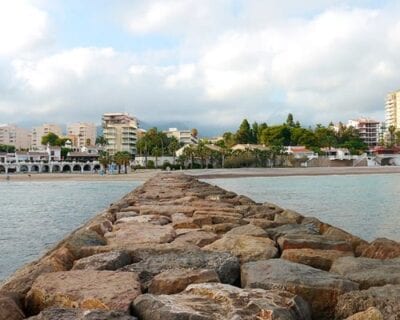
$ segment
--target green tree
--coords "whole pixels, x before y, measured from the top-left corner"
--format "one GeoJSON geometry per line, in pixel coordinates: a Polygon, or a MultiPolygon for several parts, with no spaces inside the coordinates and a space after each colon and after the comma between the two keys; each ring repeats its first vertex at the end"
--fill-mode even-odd
{"type": "Polygon", "coordinates": [[[46,135],[43,136],[41,140],[41,144],[44,145],[50,144],[48,145],[52,146],[56,146],[59,141],[59,136],[54,133],[51,132],[46,135]]]}
{"type": "Polygon", "coordinates": [[[289,113],[287,117],[286,124],[287,126],[291,127],[295,127],[294,119],[292,113],[289,113]]]}
{"type": "Polygon", "coordinates": [[[235,142],[239,144],[246,144],[251,143],[252,139],[252,134],[249,122],[248,123],[247,119],[244,119],[241,124],[238,130],[235,135],[235,142]]]}
{"type": "Polygon", "coordinates": [[[0,152],[5,152],[14,153],[16,151],[15,146],[9,145],[0,144],[0,152]]]}
{"type": "Polygon", "coordinates": [[[97,136],[96,141],[95,140],[96,145],[105,146],[108,144],[107,140],[102,134],[101,136],[97,136]]]}
{"type": "Polygon", "coordinates": [[[114,156],[114,160],[118,167],[118,172],[120,175],[121,169],[121,167],[124,166],[125,172],[127,175],[127,166],[129,165],[131,158],[132,157],[130,153],[126,151],[119,151],[121,152],[116,152],[114,156]]]}
{"type": "Polygon", "coordinates": [[[101,151],[99,155],[99,163],[103,166],[105,173],[107,172],[108,168],[108,167],[112,162],[112,158],[109,153],[105,151],[101,151]]]}

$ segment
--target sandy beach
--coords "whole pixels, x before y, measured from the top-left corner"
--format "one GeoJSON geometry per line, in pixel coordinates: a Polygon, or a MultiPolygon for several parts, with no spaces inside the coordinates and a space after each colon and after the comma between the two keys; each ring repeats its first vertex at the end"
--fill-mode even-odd
{"type": "MultiPolygon", "coordinates": [[[[202,179],[227,178],[254,177],[300,176],[329,175],[346,175],[369,174],[381,174],[400,173],[400,167],[388,166],[383,167],[324,167],[302,168],[248,168],[226,169],[207,169],[185,170],[180,171],[186,174],[195,176],[202,179]]],[[[10,180],[7,180],[5,173],[0,175],[0,182],[15,181],[54,181],[58,180],[73,181],[145,181],[163,171],[147,169],[149,170],[140,170],[127,174],[100,175],[96,174],[56,173],[35,173],[29,174],[25,173],[15,174],[9,174],[10,180]]]]}

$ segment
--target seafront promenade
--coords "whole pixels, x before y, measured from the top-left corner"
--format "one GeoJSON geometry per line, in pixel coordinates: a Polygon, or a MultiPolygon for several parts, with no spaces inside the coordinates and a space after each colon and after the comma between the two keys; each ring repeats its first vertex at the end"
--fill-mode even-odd
{"type": "Polygon", "coordinates": [[[141,186],[107,208],[63,240],[40,259],[20,269],[0,286],[0,320],[19,320],[28,318],[32,320],[111,319],[127,320],[174,319],[286,319],[400,319],[400,244],[386,239],[379,239],[370,243],[313,217],[305,217],[297,212],[279,207],[270,203],[257,203],[246,197],[222,189],[183,173],[159,173],[154,175],[141,186]]]}

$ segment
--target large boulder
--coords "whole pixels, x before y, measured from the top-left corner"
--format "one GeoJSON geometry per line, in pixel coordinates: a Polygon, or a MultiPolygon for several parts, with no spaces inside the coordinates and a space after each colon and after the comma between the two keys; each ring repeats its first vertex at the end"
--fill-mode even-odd
{"type": "Polygon", "coordinates": [[[333,262],[337,259],[341,257],[348,256],[353,256],[353,253],[348,251],[329,250],[311,249],[306,248],[304,249],[288,249],[283,251],[281,258],[294,262],[308,265],[312,267],[324,270],[329,271],[331,267],[333,262]]]}
{"type": "Polygon", "coordinates": [[[340,296],[335,310],[336,319],[344,319],[358,313],[366,310],[371,307],[377,308],[382,314],[384,320],[398,320],[400,315],[400,285],[387,285],[382,287],[372,287],[366,290],[348,292],[340,296]]]}
{"type": "Polygon", "coordinates": [[[128,252],[122,251],[112,251],[110,252],[97,254],[84,258],[75,261],[72,269],[75,270],[89,269],[94,270],[115,270],[120,268],[133,262],[128,252]]]}
{"type": "Polygon", "coordinates": [[[310,303],[312,313],[314,318],[329,319],[333,314],[337,299],[339,295],[349,291],[358,289],[358,284],[337,275],[301,264],[295,263],[282,259],[270,259],[270,260],[251,262],[244,264],[241,269],[241,283],[243,288],[260,288],[268,290],[275,289],[285,290],[301,296],[310,303]]]}
{"type": "Polygon", "coordinates": [[[333,239],[339,240],[343,240],[347,242],[351,245],[352,249],[355,250],[358,246],[367,244],[368,243],[364,240],[343,230],[339,228],[328,225],[323,226],[323,235],[326,237],[333,239]]]}
{"type": "Polygon", "coordinates": [[[307,304],[304,300],[297,296],[284,291],[272,290],[274,291],[268,291],[257,289],[242,289],[228,285],[220,284],[211,283],[207,284],[198,284],[190,285],[184,292],[174,295],[158,295],[144,294],[135,299],[133,306],[134,312],[140,319],[147,320],[213,320],[217,319],[224,320],[228,320],[239,319],[244,320],[263,319],[286,320],[307,320],[311,319],[310,312],[307,304]]]}
{"type": "Polygon", "coordinates": [[[137,297],[141,292],[138,277],[135,273],[127,272],[101,271],[89,270],[77,270],[73,271],[49,273],[39,276],[33,284],[26,298],[28,310],[33,314],[38,313],[43,310],[50,307],[78,308],[85,309],[100,309],[128,311],[131,301],[137,297]]]}
{"type": "Polygon", "coordinates": [[[393,258],[400,257],[400,243],[395,241],[384,238],[379,238],[368,244],[363,244],[356,248],[356,255],[363,257],[379,259],[389,259],[393,258]]]}
{"type": "Polygon", "coordinates": [[[272,239],[278,239],[279,237],[293,235],[305,236],[306,235],[318,235],[320,231],[313,226],[314,225],[292,224],[287,224],[276,227],[266,229],[268,236],[272,239]]]}
{"type": "Polygon", "coordinates": [[[359,312],[345,319],[346,320],[384,320],[382,313],[378,309],[374,307],[371,307],[367,309],[367,310],[359,312]]]}
{"type": "Polygon", "coordinates": [[[203,247],[216,241],[219,237],[218,235],[212,232],[208,232],[201,230],[197,230],[199,231],[189,231],[184,233],[184,234],[177,236],[177,238],[172,242],[174,243],[187,244],[195,245],[199,247],[203,247]]]}
{"type": "Polygon", "coordinates": [[[132,271],[138,273],[142,284],[144,288],[148,287],[149,283],[154,276],[164,271],[181,268],[204,269],[210,269],[216,271],[222,283],[234,284],[239,277],[240,269],[239,260],[234,256],[225,252],[210,252],[198,250],[199,251],[183,251],[162,253],[153,255],[144,256],[141,261],[122,268],[123,271],[132,271]]]}
{"type": "Polygon", "coordinates": [[[91,310],[91,311],[79,309],[73,309],[55,308],[51,308],[42,311],[41,313],[35,316],[28,318],[30,320],[137,320],[137,318],[126,314],[125,312],[113,311],[91,310]]]}
{"type": "Polygon", "coordinates": [[[0,320],[21,320],[25,318],[24,314],[18,305],[14,300],[14,299],[8,296],[6,296],[0,295],[0,320]]]}
{"type": "Polygon", "coordinates": [[[400,258],[384,260],[366,258],[344,257],[336,260],[332,265],[330,271],[341,275],[346,278],[355,282],[359,283],[360,289],[367,289],[374,286],[382,286],[388,284],[400,284],[400,258]]]}
{"type": "Polygon", "coordinates": [[[352,247],[347,241],[343,240],[330,239],[324,236],[308,234],[309,235],[287,235],[279,237],[277,241],[281,251],[289,249],[303,249],[307,248],[312,249],[328,250],[332,250],[352,252],[352,247]]]}
{"type": "Polygon", "coordinates": [[[138,244],[152,244],[167,243],[173,241],[176,236],[176,234],[174,230],[171,226],[167,225],[166,226],[154,225],[150,223],[124,223],[115,225],[113,231],[105,234],[105,239],[106,237],[109,246],[114,248],[123,249],[127,249],[138,244]]]}
{"type": "Polygon", "coordinates": [[[278,250],[275,245],[275,242],[268,238],[250,236],[246,235],[236,235],[226,236],[218,240],[207,246],[203,247],[204,250],[225,252],[229,252],[238,257],[242,263],[250,261],[260,260],[264,260],[276,257],[278,254],[278,250]]]}
{"type": "Polygon", "coordinates": [[[203,269],[174,269],[165,271],[155,276],[152,280],[147,291],[152,294],[171,294],[178,293],[184,290],[188,285],[196,283],[220,282],[218,275],[215,270],[203,269]]]}
{"type": "Polygon", "coordinates": [[[258,237],[268,237],[268,235],[265,230],[259,227],[252,224],[248,224],[232,229],[225,234],[227,236],[237,236],[242,235],[258,237]]]}

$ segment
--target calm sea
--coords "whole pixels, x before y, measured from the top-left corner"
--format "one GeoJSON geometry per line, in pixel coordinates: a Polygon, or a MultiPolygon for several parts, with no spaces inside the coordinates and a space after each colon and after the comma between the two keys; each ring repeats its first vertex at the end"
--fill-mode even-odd
{"type": "Polygon", "coordinates": [[[46,182],[10,182],[0,182],[0,281],[9,275],[24,264],[37,258],[50,247],[90,218],[113,202],[132,190],[140,184],[139,182],[126,181],[120,182],[72,182],[68,181],[46,182]]]}
{"type": "MultiPolygon", "coordinates": [[[[207,181],[232,191],[249,196],[259,202],[272,202],[284,207],[296,210],[306,215],[317,217],[326,222],[333,224],[369,240],[379,237],[386,237],[400,241],[400,174],[389,174],[385,175],[371,175],[337,176],[241,178],[235,179],[215,179],[207,181]]],[[[0,183],[0,281],[24,264],[37,258],[49,248],[101,210],[139,185],[139,182],[13,182],[0,183]]]]}
{"type": "Polygon", "coordinates": [[[259,202],[270,202],[295,210],[304,215],[317,217],[323,221],[344,229],[369,241],[379,237],[386,237],[400,242],[400,174],[378,174],[376,175],[354,175],[320,176],[274,177],[267,177],[228,179],[215,179],[206,181],[240,194],[246,195],[259,202]]]}

